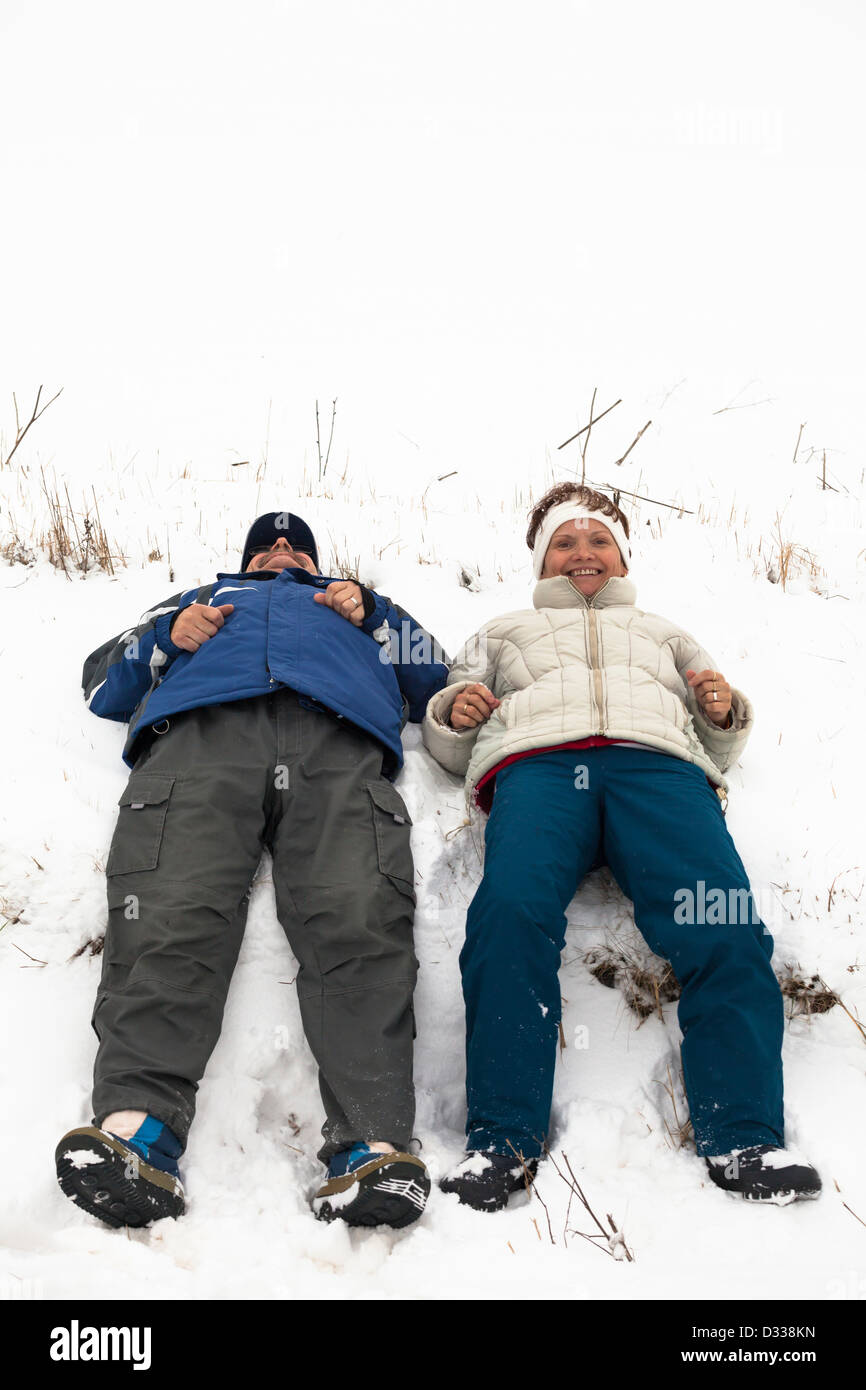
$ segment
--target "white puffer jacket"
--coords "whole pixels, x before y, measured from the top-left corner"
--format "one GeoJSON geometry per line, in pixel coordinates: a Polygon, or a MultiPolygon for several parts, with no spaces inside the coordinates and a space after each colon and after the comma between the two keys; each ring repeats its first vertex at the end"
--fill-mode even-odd
{"type": "Polygon", "coordinates": [[[686,679],[686,670],[718,669],[713,658],[688,634],[664,618],[635,608],[636,589],[628,578],[613,577],[588,601],[564,575],[538,581],[533,595],[534,609],[512,612],[490,622],[462,649],[449,673],[449,684],[430,700],[422,729],[426,747],[447,770],[465,777],[467,799],[486,772],[511,755],[596,735],[638,742],[698,765],[722,794],[728,789],[723,773],[742,753],[753,724],[753,706],[739,690],[732,690],[732,727],[724,731],[705,718],[686,679]],[[484,682],[503,703],[479,729],[456,732],[447,724],[453,703],[466,684],[484,682]]]}

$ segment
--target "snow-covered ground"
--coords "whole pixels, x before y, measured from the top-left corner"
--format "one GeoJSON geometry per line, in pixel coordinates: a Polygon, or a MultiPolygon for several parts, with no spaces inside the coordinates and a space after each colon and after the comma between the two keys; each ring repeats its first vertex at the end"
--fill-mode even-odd
{"type": "MultiPolygon", "coordinates": [[[[190,1209],[182,1221],[120,1236],[101,1228],[62,1197],[52,1171],[53,1146],[65,1128],[88,1121],[90,1071],[95,1044],[88,1020],[101,961],[87,947],[105,927],[104,864],[126,771],[119,757],[125,729],[88,713],[78,688],[83,657],[155,601],[237,566],[245,527],[257,508],[287,507],[307,517],[330,556],[356,558],[361,578],[403,603],[453,652],[488,616],[529,603],[531,573],[523,536],[528,498],[549,480],[542,463],[517,501],[488,486],[482,499],[449,480],[427,495],[380,493],[369,479],[299,488],[294,470],[271,465],[262,490],[236,468],[223,480],[93,472],[103,525],[127,564],[67,578],[35,547],[35,563],[3,565],[4,770],[2,877],[3,1109],[16,1119],[2,1139],[2,1163],[17,1176],[3,1215],[6,1275],[48,1296],[401,1298],[554,1297],[850,1297],[863,1269],[863,1228],[843,1203],[865,1218],[866,1040],[842,1007],[786,1026],[786,1109],[789,1138],[818,1165],[827,1188],[821,1202],[761,1211],[716,1192],[688,1141],[679,1146],[667,1087],[672,1077],[680,1121],[684,1118],[674,1007],[639,1024],[619,992],[590,976],[582,956],[604,940],[635,941],[629,907],[605,873],[590,876],[573,904],[561,978],[565,1003],[552,1136],[600,1217],[610,1212],[637,1258],[618,1262],[565,1229],[569,1187],[548,1165],[537,1188],[546,1205],[521,1198],[495,1218],[465,1210],[434,1189],[425,1218],[404,1233],[358,1233],[314,1221],[308,1203],[317,1180],[318,1093],[291,986],[296,968],[276,918],[268,859],[261,863],[223,1033],[204,1082],[185,1164],[190,1209]],[[146,560],[147,535],[170,541],[174,579],[165,558],[146,560]],[[20,1163],[22,1122],[38,1162],[20,1163]]],[[[856,734],[863,676],[862,474],[850,466],[834,471],[835,492],[822,490],[813,465],[765,458],[764,476],[728,468],[723,492],[683,469],[683,457],[698,436],[705,451],[739,450],[755,417],[706,416],[684,391],[670,426],[655,426],[617,475],[624,490],[651,476],[653,497],[681,501],[692,515],[644,502],[631,504],[638,602],[693,631],[758,710],[755,733],[731,780],[729,823],[776,941],[776,962],[820,974],[854,1016],[866,1013],[860,798],[865,758],[856,734]],[[779,561],[775,514],[784,508],[783,536],[810,553],[784,588],[766,575],[779,561]]],[[[483,828],[476,812],[468,823],[460,784],[432,761],[411,725],[400,787],[412,815],[418,886],[418,1134],[434,1179],[460,1154],[463,1116],[462,1010],[457,962],[466,906],[480,877],[483,828]]],[[[45,508],[14,464],[0,475],[3,497],[16,502],[20,539],[36,542],[45,508]]],[[[594,1229],[572,1206],[570,1226],[594,1229]]],[[[778,454],[793,447],[783,429],[778,454]]]]}
{"type": "MultiPolygon", "coordinates": [[[[36,398],[63,389],[0,474],[0,767],[0,968],[4,981],[0,1049],[0,1296],[174,1298],[864,1298],[866,1290],[866,1038],[863,815],[864,552],[862,6],[732,0],[721,16],[683,0],[605,5],[556,0],[531,10],[514,0],[266,1],[243,10],[232,0],[152,0],[145,13],[104,0],[7,0],[1,16],[0,181],[4,190],[0,460],[36,398]],[[266,509],[294,509],[314,526],[327,567],[347,567],[409,609],[452,653],[486,618],[532,601],[525,511],[550,482],[580,469],[579,444],[556,448],[586,421],[596,386],[596,413],[622,400],[591,432],[586,479],[619,487],[633,524],[638,604],[691,630],[756,706],[757,728],[731,780],[728,821],[776,941],[776,963],[820,975],[845,1004],[785,1028],[788,1135],[824,1175],[821,1201],[762,1211],[713,1189],[691,1147],[674,1143],[669,1076],[681,1118],[674,1009],[642,1022],[585,968],[584,953],[610,937],[634,939],[628,906],[603,873],[588,879],[571,908],[562,971],[564,1022],[551,1138],[602,1219],[610,1212],[636,1258],[629,1264],[564,1233],[570,1192],[548,1166],[532,1202],[520,1198],[496,1218],[469,1212],[434,1190],[425,1217],[404,1233],[356,1233],[312,1219],[320,1103],[293,996],[294,963],[275,917],[268,860],[260,868],[221,1039],[203,1083],[185,1166],[189,1214],[141,1233],[109,1233],[63,1198],[52,1171],[56,1139],[90,1117],[91,1009],[101,961],[88,949],[106,923],[104,867],[124,780],[123,727],[91,716],[80,694],[82,660],[158,600],[237,566],[248,522],[266,509]],[[49,562],[49,495],[81,529],[97,510],[115,556],[114,573],[63,571],[49,562]],[[318,400],[324,453],[337,398],[332,458],[321,478],[313,414],[318,400]]],[[[417,1131],[434,1179],[461,1153],[463,1022],[457,962],[466,906],[480,877],[483,827],[410,726],[400,788],[411,810],[418,882],[417,1131]]]]}

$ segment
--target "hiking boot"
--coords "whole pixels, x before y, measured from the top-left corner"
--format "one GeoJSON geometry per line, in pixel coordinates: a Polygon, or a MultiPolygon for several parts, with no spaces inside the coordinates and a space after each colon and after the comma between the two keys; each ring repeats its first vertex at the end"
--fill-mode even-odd
{"type": "Polygon", "coordinates": [[[823,1185],[817,1171],[803,1159],[792,1152],[781,1147],[763,1144],[735,1150],[726,1155],[708,1157],[706,1161],[711,1180],[724,1190],[734,1195],[739,1195],[750,1201],[785,1205],[797,1200],[818,1198],[823,1185]]]}
{"type": "Polygon", "coordinates": [[[430,1189],[430,1181],[424,1162],[407,1152],[373,1152],[366,1143],[359,1143],[334,1155],[328,1163],[328,1178],[313,1200],[312,1207],[317,1219],[331,1221],[338,1218],[353,1226],[387,1226],[401,1228],[417,1220],[423,1212],[430,1189]]]}
{"type": "Polygon", "coordinates": [[[57,1147],[55,1155],[58,1180],[64,1193],[82,1209],[113,1227],[141,1227],[165,1217],[177,1218],[184,1212],[184,1191],[178,1172],[176,1157],[181,1148],[172,1132],[158,1121],[149,1117],[132,1138],[122,1139],[106,1130],[91,1126],[74,1129],[65,1135],[57,1147]]]}
{"type": "Polygon", "coordinates": [[[538,1162],[536,1158],[522,1160],[517,1156],[475,1150],[468,1151],[461,1162],[438,1184],[443,1192],[457,1195],[460,1202],[480,1211],[495,1211],[504,1209],[513,1193],[523,1190],[528,1192],[536,1174],[538,1162]]]}

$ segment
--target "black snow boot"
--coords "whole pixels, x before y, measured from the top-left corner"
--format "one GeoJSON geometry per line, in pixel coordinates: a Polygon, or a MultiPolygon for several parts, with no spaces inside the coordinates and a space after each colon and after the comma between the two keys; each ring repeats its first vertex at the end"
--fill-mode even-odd
{"type": "Polygon", "coordinates": [[[735,1150],[726,1155],[708,1157],[706,1161],[711,1180],[725,1191],[750,1201],[786,1205],[796,1200],[818,1198],[822,1188],[821,1180],[816,1170],[803,1159],[784,1148],[763,1144],[735,1150]]]}
{"type": "Polygon", "coordinates": [[[420,1158],[403,1151],[380,1152],[371,1150],[366,1143],[360,1142],[350,1149],[337,1152],[329,1162],[327,1179],[312,1201],[313,1211],[317,1218],[329,1222],[338,1218],[353,1226],[390,1226],[399,1230],[421,1217],[430,1189],[430,1180],[425,1165],[420,1158]]]}
{"type": "Polygon", "coordinates": [[[456,1168],[439,1182],[442,1192],[456,1195],[461,1203],[480,1211],[498,1211],[505,1207],[513,1193],[523,1190],[528,1192],[537,1172],[537,1159],[522,1160],[516,1155],[505,1155],[493,1152],[468,1151],[456,1168]]]}
{"type": "Polygon", "coordinates": [[[71,1131],[60,1141],[55,1154],[57,1176],[63,1192],[82,1209],[112,1227],[142,1227],[162,1218],[176,1218],[183,1214],[185,1205],[183,1185],[175,1172],[165,1171],[148,1162],[128,1143],[109,1132],[93,1126],[86,1126],[71,1131]]]}

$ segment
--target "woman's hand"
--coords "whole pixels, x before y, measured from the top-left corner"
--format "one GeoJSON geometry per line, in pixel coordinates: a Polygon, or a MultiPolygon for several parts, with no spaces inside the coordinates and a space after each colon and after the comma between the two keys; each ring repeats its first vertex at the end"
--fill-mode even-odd
{"type": "Polygon", "coordinates": [[[730,714],[732,702],[731,688],[721,673],[708,670],[697,673],[692,670],[686,670],[687,679],[706,718],[720,727],[728,727],[732,720],[730,714]]]}
{"type": "Polygon", "coordinates": [[[450,723],[455,730],[462,731],[478,727],[488,719],[501,702],[486,686],[480,683],[475,683],[464,688],[457,696],[451,710],[450,723]]]}

